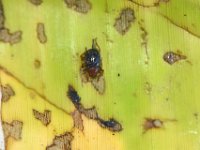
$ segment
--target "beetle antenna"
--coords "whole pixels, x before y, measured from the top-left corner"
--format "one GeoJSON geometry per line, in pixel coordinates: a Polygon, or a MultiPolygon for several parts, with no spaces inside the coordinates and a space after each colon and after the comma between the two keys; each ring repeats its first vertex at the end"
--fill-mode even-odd
{"type": "Polygon", "coordinates": [[[94,38],[92,41],[92,49],[95,49],[96,47],[96,43],[94,38]]]}

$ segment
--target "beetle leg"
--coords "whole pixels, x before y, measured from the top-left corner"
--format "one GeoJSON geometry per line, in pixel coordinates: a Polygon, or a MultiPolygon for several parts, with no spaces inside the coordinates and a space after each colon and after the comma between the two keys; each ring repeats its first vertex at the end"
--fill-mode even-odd
{"type": "Polygon", "coordinates": [[[92,41],[92,49],[99,49],[99,45],[97,43],[97,38],[94,38],[92,41]]]}

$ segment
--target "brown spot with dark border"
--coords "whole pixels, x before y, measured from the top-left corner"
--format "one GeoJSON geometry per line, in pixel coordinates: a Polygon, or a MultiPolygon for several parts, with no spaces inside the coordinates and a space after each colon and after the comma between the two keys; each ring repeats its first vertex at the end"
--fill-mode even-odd
{"type": "Polygon", "coordinates": [[[53,143],[49,146],[46,147],[46,150],[71,150],[71,143],[74,138],[72,134],[69,132],[68,132],[64,133],[65,134],[59,136],[55,136],[54,140],[53,138],[53,143]]]}
{"type": "Polygon", "coordinates": [[[173,122],[178,120],[174,119],[167,119],[161,120],[159,119],[145,118],[145,121],[143,125],[143,133],[146,133],[148,130],[153,129],[159,129],[163,127],[164,127],[164,122],[168,121],[173,122]]]}
{"type": "Polygon", "coordinates": [[[34,65],[36,69],[37,69],[41,67],[41,63],[40,60],[36,59],[35,58],[34,65]]]}
{"type": "Polygon", "coordinates": [[[122,10],[119,16],[115,21],[115,22],[114,26],[117,31],[122,35],[123,35],[128,31],[131,26],[131,25],[135,20],[136,18],[135,17],[134,10],[130,8],[126,8],[122,10]]]}
{"type": "Polygon", "coordinates": [[[11,97],[15,95],[15,93],[11,86],[8,84],[4,85],[6,86],[1,86],[2,92],[2,100],[3,102],[7,102],[10,98],[11,97]]]}
{"type": "Polygon", "coordinates": [[[28,1],[37,6],[41,5],[43,1],[41,0],[28,0],[28,1]]]}
{"type": "Polygon", "coordinates": [[[22,31],[17,31],[12,33],[8,30],[10,29],[5,28],[1,28],[3,29],[0,29],[0,41],[7,43],[10,43],[12,45],[17,43],[21,41],[22,37],[21,38],[22,34],[22,31]]]}
{"type": "Polygon", "coordinates": [[[68,8],[70,8],[80,13],[87,13],[91,8],[92,7],[90,2],[87,0],[64,0],[68,8]]]}
{"type": "Polygon", "coordinates": [[[171,51],[166,52],[163,56],[163,60],[169,64],[172,65],[177,62],[181,60],[187,59],[188,58],[184,55],[181,55],[183,54],[179,51],[175,52],[171,51]]]}
{"type": "Polygon", "coordinates": [[[42,122],[42,124],[46,126],[50,124],[51,120],[51,111],[47,110],[44,110],[44,113],[40,113],[40,112],[34,109],[33,108],[33,113],[34,117],[42,122]]]}
{"type": "Polygon", "coordinates": [[[151,129],[154,128],[159,128],[163,127],[163,121],[162,121],[158,119],[156,119],[146,118],[146,119],[143,125],[144,132],[146,132],[146,131],[151,129]]]}
{"type": "Polygon", "coordinates": [[[41,44],[42,43],[43,44],[47,42],[47,37],[45,31],[45,27],[43,23],[38,23],[37,26],[37,37],[41,44]]]}
{"type": "Polygon", "coordinates": [[[17,120],[13,120],[12,123],[8,123],[3,121],[2,125],[4,133],[4,137],[6,141],[8,138],[9,137],[11,137],[15,139],[16,140],[20,140],[21,138],[23,124],[22,122],[17,120]]]}
{"type": "Polygon", "coordinates": [[[81,131],[83,131],[84,130],[83,121],[81,114],[78,110],[74,110],[76,111],[72,112],[72,116],[74,123],[74,127],[80,130],[81,131]]]}

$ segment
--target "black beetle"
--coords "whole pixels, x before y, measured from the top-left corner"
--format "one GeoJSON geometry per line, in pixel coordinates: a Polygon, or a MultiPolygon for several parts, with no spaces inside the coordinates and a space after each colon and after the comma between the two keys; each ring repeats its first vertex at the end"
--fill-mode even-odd
{"type": "Polygon", "coordinates": [[[94,48],[87,50],[84,55],[85,55],[85,64],[87,68],[96,67],[100,67],[101,63],[101,60],[100,55],[98,50],[94,48]]]}
{"type": "Polygon", "coordinates": [[[96,39],[93,39],[92,48],[88,50],[86,48],[85,54],[84,52],[81,56],[82,63],[82,67],[85,73],[86,72],[89,76],[89,77],[93,78],[97,77],[97,76],[102,74],[103,71],[101,67],[102,66],[101,57],[99,51],[98,46],[96,42],[96,39]]]}

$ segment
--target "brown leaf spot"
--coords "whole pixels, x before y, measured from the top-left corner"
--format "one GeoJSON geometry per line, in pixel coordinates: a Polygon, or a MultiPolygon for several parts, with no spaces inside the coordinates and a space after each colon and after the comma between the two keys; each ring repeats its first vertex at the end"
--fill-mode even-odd
{"type": "Polygon", "coordinates": [[[130,8],[125,8],[127,9],[123,9],[120,14],[119,16],[115,21],[115,22],[114,26],[117,31],[121,34],[123,35],[128,31],[131,26],[132,22],[134,22],[135,18],[134,10],[130,8]]]}
{"type": "Polygon", "coordinates": [[[34,109],[33,110],[33,114],[35,118],[41,121],[43,125],[47,126],[51,121],[51,111],[47,110],[44,111],[44,113],[41,113],[34,109]]]}
{"type": "Polygon", "coordinates": [[[68,132],[67,132],[64,134],[59,136],[55,136],[54,140],[53,138],[53,143],[49,146],[46,147],[46,150],[71,150],[71,142],[73,139],[74,138],[72,134],[68,132]]]}
{"type": "Polygon", "coordinates": [[[3,121],[2,126],[3,126],[4,136],[4,137],[6,141],[8,137],[11,137],[15,139],[15,140],[19,140],[21,139],[21,135],[22,131],[23,123],[19,121],[15,120],[13,121],[11,121],[13,122],[9,124],[9,123],[3,121]]]}
{"type": "Polygon", "coordinates": [[[95,89],[101,94],[103,94],[105,91],[105,81],[104,76],[100,76],[99,78],[96,78],[91,81],[92,84],[95,89]]]}
{"type": "Polygon", "coordinates": [[[1,28],[3,29],[0,29],[0,41],[7,43],[10,43],[11,45],[17,43],[21,41],[22,37],[21,38],[22,34],[22,31],[17,31],[13,33],[10,33],[9,29],[5,28],[1,28]]]}
{"type": "Polygon", "coordinates": [[[76,110],[72,113],[72,117],[74,122],[74,127],[75,127],[81,131],[85,130],[84,129],[83,122],[81,115],[81,113],[77,110],[76,110]]]}
{"type": "Polygon", "coordinates": [[[178,120],[174,119],[168,119],[162,120],[158,119],[146,118],[144,123],[143,126],[143,131],[144,129],[143,133],[146,133],[148,130],[153,129],[159,129],[163,127],[164,126],[164,122],[168,121],[173,122],[178,120]]]}
{"type": "Polygon", "coordinates": [[[96,108],[94,106],[91,108],[84,108],[84,107],[80,105],[78,109],[78,110],[88,118],[90,119],[94,119],[94,120],[98,118],[98,114],[96,108]]]}
{"type": "Polygon", "coordinates": [[[41,44],[42,43],[43,44],[47,42],[47,37],[45,33],[45,28],[43,23],[38,23],[37,26],[37,37],[41,44]]]}
{"type": "Polygon", "coordinates": [[[6,86],[1,86],[2,90],[2,100],[3,102],[7,102],[10,98],[10,97],[15,95],[15,93],[11,86],[8,84],[4,85],[6,86]]]}
{"type": "Polygon", "coordinates": [[[0,41],[7,43],[10,43],[11,45],[17,43],[21,41],[21,39],[22,31],[18,31],[11,33],[10,33],[9,29],[5,27],[5,20],[4,11],[3,7],[2,0],[0,0],[0,41]]]}
{"type": "Polygon", "coordinates": [[[167,51],[169,52],[166,52],[163,56],[164,61],[171,65],[172,65],[177,62],[179,61],[188,58],[186,56],[181,54],[181,52],[177,51],[176,53],[171,51],[167,51]]]}
{"type": "Polygon", "coordinates": [[[41,64],[40,60],[36,59],[35,58],[34,65],[36,69],[40,68],[41,64]]]}
{"type": "Polygon", "coordinates": [[[92,7],[90,2],[87,0],[64,0],[68,8],[71,8],[76,11],[80,13],[87,13],[91,8],[92,7]]]}
{"type": "Polygon", "coordinates": [[[145,123],[143,125],[144,130],[148,130],[154,128],[161,128],[163,125],[163,121],[162,121],[158,119],[156,119],[146,118],[145,123]]]}
{"type": "Polygon", "coordinates": [[[30,0],[28,1],[37,6],[41,4],[42,4],[43,1],[41,0],[30,0]]]}

